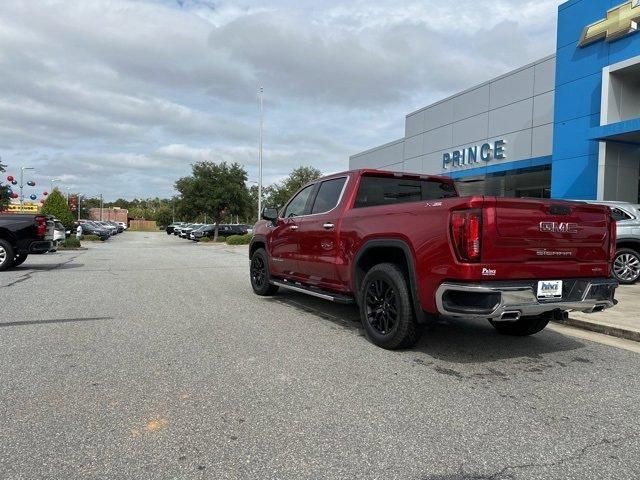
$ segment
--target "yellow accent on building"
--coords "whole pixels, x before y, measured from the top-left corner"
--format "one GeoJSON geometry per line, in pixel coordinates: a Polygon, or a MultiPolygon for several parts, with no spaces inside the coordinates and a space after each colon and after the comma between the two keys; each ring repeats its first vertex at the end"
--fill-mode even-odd
{"type": "Polygon", "coordinates": [[[608,41],[612,41],[620,38],[637,31],[640,18],[640,4],[638,0],[632,0],[607,11],[606,18],[587,26],[584,30],[578,45],[582,47],[590,44],[601,39],[608,41]]]}

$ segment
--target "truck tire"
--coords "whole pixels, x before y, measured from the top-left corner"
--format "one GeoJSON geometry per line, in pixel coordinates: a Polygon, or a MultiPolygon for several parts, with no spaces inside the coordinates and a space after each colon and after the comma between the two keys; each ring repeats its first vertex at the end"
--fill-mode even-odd
{"type": "Polygon", "coordinates": [[[386,349],[391,349],[407,348],[413,346],[419,338],[418,327],[414,313],[406,279],[402,271],[397,265],[390,263],[383,263],[374,266],[367,272],[361,286],[359,294],[360,317],[367,337],[374,344],[386,349]]]}
{"type": "Polygon", "coordinates": [[[636,283],[640,277],[640,256],[638,252],[629,248],[622,248],[617,250],[614,257],[612,270],[615,278],[620,284],[630,285],[636,283]]]}
{"type": "Polygon", "coordinates": [[[13,248],[10,243],[6,240],[0,238],[0,271],[2,271],[12,267],[14,264],[14,257],[15,257],[13,248]]]}
{"type": "Polygon", "coordinates": [[[268,255],[264,249],[259,248],[251,255],[250,268],[250,280],[254,293],[260,296],[271,296],[278,292],[279,287],[269,283],[271,276],[270,278],[268,255]]]}
{"type": "Polygon", "coordinates": [[[28,256],[27,254],[16,254],[14,258],[13,267],[18,266],[25,262],[28,256]]]}
{"type": "Polygon", "coordinates": [[[514,322],[495,322],[490,320],[491,325],[501,334],[513,336],[527,336],[535,334],[543,330],[549,322],[551,318],[550,313],[537,316],[529,317],[523,317],[514,322]]]}

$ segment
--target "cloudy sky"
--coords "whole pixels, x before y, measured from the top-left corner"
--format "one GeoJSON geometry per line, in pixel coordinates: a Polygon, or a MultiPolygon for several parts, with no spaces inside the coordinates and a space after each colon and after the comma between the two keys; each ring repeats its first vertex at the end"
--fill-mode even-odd
{"type": "Polygon", "coordinates": [[[403,136],[404,114],[554,52],[557,0],[369,0],[365,1],[247,0],[0,0],[0,7],[0,158],[14,176],[21,166],[35,166],[34,180],[48,188],[50,178],[61,178],[60,187],[93,195],[102,192],[107,200],[172,196],[174,180],[191,172],[189,164],[203,160],[238,162],[246,167],[250,180],[257,180],[259,116],[258,88],[264,86],[264,184],[279,180],[299,165],[312,165],[327,173],[347,169],[349,155],[403,136]]]}

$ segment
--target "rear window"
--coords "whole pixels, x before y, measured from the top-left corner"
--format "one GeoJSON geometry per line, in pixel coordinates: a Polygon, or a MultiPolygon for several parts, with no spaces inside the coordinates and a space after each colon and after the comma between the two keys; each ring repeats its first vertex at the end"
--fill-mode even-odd
{"type": "Polygon", "coordinates": [[[425,180],[389,177],[362,176],[354,207],[357,208],[404,203],[456,197],[458,196],[454,186],[437,180],[429,179],[425,180]]]}

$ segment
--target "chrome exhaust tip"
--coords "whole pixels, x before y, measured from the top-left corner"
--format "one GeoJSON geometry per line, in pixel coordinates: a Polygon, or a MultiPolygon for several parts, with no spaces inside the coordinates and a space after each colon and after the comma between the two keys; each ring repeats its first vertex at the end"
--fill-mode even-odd
{"type": "Polygon", "coordinates": [[[506,311],[501,314],[500,319],[502,321],[516,321],[520,319],[521,317],[521,312],[519,311],[506,311]]]}

